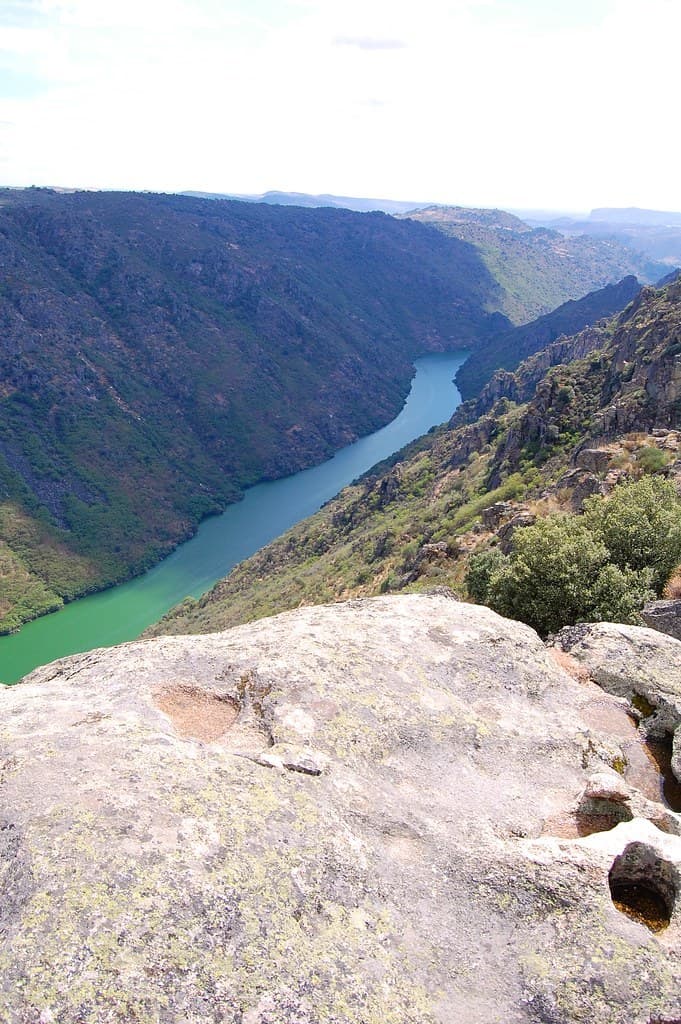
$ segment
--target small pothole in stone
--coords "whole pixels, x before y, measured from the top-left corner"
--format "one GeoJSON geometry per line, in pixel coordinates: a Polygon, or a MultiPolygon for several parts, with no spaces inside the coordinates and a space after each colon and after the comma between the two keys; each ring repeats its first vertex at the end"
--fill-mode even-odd
{"type": "Polygon", "coordinates": [[[634,709],[638,712],[640,717],[644,719],[649,717],[655,712],[655,706],[648,701],[643,695],[634,692],[631,698],[631,703],[634,709]]]}
{"type": "Polygon", "coordinates": [[[590,798],[582,801],[575,815],[576,828],[579,836],[583,837],[600,832],[608,831],[616,827],[619,823],[632,820],[633,815],[629,807],[620,802],[602,798],[590,798]]]}
{"type": "Polygon", "coordinates": [[[664,900],[658,892],[652,888],[642,884],[635,884],[613,883],[611,887],[611,894],[614,905],[621,912],[647,926],[651,931],[658,932],[664,930],[669,923],[670,916],[664,900]]]}
{"type": "Polygon", "coordinates": [[[165,687],[154,694],[153,700],[156,707],[170,718],[178,734],[185,738],[193,738],[208,742],[215,741],[231,729],[238,717],[240,708],[238,702],[229,696],[216,694],[185,684],[176,684],[165,687]]]}
{"type": "Polygon", "coordinates": [[[612,902],[619,911],[642,924],[654,932],[661,932],[669,925],[674,907],[676,891],[672,866],[657,856],[654,850],[641,843],[631,843],[615,860],[609,873],[609,884],[612,902]]]}
{"type": "Polygon", "coordinates": [[[670,732],[660,738],[648,739],[645,743],[646,754],[659,770],[660,774],[660,795],[663,803],[675,812],[681,812],[681,783],[676,778],[672,768],[673,736],[670,732]]]}

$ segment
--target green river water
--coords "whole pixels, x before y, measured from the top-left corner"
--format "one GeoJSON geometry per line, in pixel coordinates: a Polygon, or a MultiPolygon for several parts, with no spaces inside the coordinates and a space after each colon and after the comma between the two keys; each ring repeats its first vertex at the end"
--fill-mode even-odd
{"type": "Polygon", "coordinates": [[[324,503],[368,469],[432,427],[448,419],[461,400],[452,378],[467,356],[466,351],[423,356],[415,361],[416,372],[408,398],[400,414],[387,426],[345,448],[323,464],[276,481],[259,484],[246,491],[243,500],[228,507],[223,514],[204,520],[194,537],[145,574],[113,588],[69,603],[61,610],[31,622],[18,633],[0,638],[0,682],[11,684],[36,667],[63,656],[130,640],[187,596],[198,597],[237,564],[302,519],[317,511],[324,503]]]}

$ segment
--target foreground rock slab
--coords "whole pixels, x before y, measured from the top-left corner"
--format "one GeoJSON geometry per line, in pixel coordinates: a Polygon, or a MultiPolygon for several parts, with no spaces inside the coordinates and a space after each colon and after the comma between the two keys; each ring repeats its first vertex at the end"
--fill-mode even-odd
{"type": "Polygon", "coordinates": [[[0,695],[0,930],[0,1019],[17,1024],[76,1024],[86,1022],[165,1024],[539,1024],[651,1024],[681,1017],[681,819],[657,799],[655,768],[628,779],[624,749],[637,743],[637,731],[618,696],[606,695],[560,652],[547,651],[530,628],[442,596],[409,595],[304,609],[214,635],[154,639],[56,661],[0,695]]]}

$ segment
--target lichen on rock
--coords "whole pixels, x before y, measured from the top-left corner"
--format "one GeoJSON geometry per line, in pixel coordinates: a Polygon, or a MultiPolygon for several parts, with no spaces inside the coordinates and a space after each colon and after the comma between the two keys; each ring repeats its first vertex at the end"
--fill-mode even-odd
{"type": "Polygon", "coordinates": [[[18,1024],[123,1024],[448,1024],[452,1022],[641,1024],[679,1014],[681,930],[679,818],[612,768],[636,729],[622,710],[622,701],[561,666],[532,630],[488,611],[435,594],[379,598],[297,610],[218,634],[148,640],[57,661],[0,694],[1,1019],[18,1024]],[[669,921],[658,934],[616,907],[610,886],[638,885],[636,871],[610,877],[615,863],[638,843],[664,881],[669,921]],[[577,827],[591,799],[629,810],[590,836],[577,827]]]}

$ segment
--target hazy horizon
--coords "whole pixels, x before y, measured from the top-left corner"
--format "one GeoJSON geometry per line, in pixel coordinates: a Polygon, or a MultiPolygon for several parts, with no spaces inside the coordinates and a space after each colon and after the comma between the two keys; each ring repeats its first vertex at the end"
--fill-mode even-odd
{"type": "Polygon", "coordinates": [[[18,185],[10,183],[1,187],[17,190],[40,188],[67,193],[82,192],[127,192],[143,194],[194,195],[198,197],[205,195],[237,200],[254,201],[269,195],[299,196],[310,198],[325,198],[363,202],[380,202],[400,204],[416,210],[432,205],[455,207],[461,207],[465,209],[495,209],[512,214],[522,219],[548,220],[552,218],[571,218],[575,220],[586,219],[598,209],[629,210],[650,213],[669,213],[681,217],[681,210],[657,210],[632,206],[602,207],[593,206],[587,209],[578,210],[563,208],[515,208],[494,203],[487,207],[476,207],[469,204],[458,203],[454,200],[443,203],[436,203],[429,201],[405,200],[401,197],[391,198],[383,196],[354,196],[338,195],[330,192],[304,193],[297,190],[268,189],[262,192],[254,192],[234,193],[203,189],[160,190],[127,188],[112,188],[82,185],[47,184],[43,185],[18,185]]]}
{"type": "Polygon", "coordinates": [[[417,10],[403,0],[144,0],[6,0],[0,15],[0,181],[3,185],[169,192],[194,191],[248,194],[281,191],[456,205],[578,214],[605,206],[674,211],[681,207],[675,162],[668,152],[673,131],[664,97],[674,97],[681,6],[673,0],[649,0],[644,9],[634,0],[424,0],[417,10]]]}

